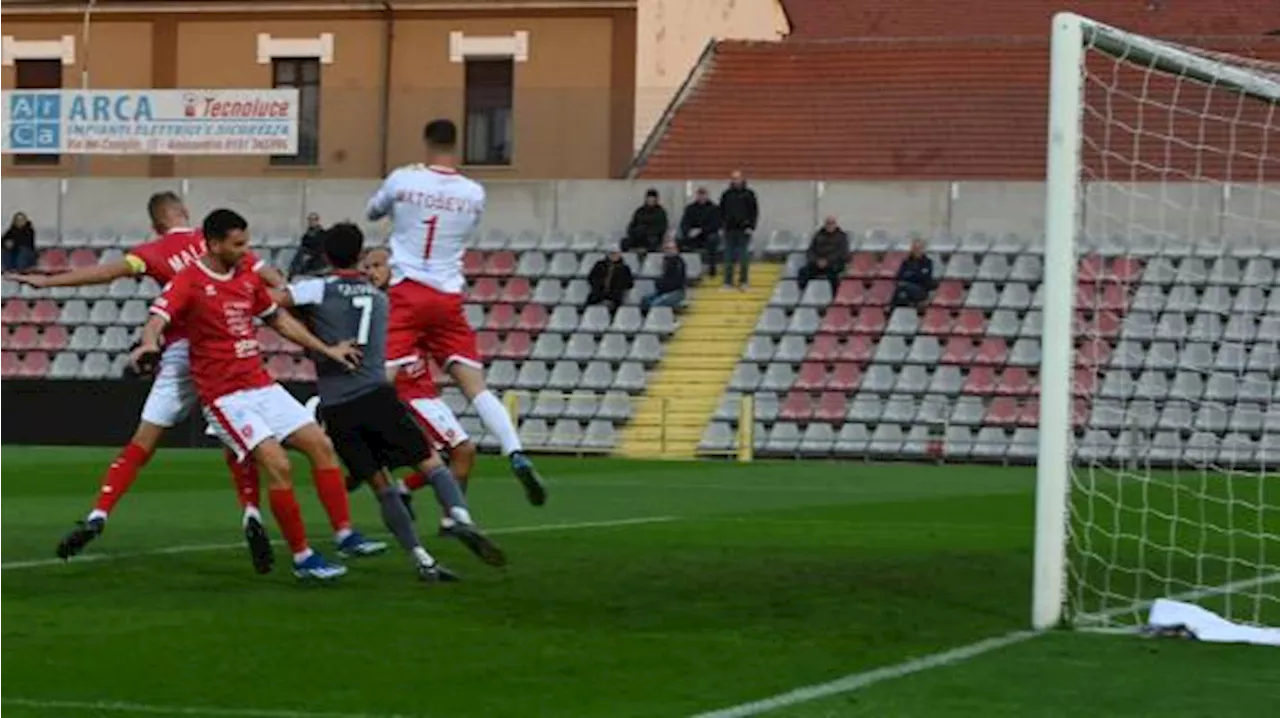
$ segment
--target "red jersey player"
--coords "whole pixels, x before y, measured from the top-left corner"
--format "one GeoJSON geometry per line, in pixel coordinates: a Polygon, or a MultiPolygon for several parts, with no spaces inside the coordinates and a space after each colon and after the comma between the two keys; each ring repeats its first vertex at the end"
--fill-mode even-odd
{"type": "MultiPolygon", "coordinates": [[[[195,404],[195,395],[188,368],[189,345],[181,327],[173,326],[166,335],[166,343],[135,434],[106,471],[93,511],[58,544],[57,555],[65,560],[77,554],[104,530],[109,514],[127,491],[152,455],[165,431],[183,419],[195,404]]],[[[189,215],[184,203],[174,192],[153,193],[146,208],[157,237],[134,248],[120,260],[52,275],[22,274],[13,278],[35,287],[66,287],[108,283],[120,277],[147,276],[164,285],[205,253],[206,247],[201,230],[189,228],[189,215]]],[[[258,477],[253,462],[240,463],[228,452],[228,463],[238,488],[237,495],[245,511],[244,528],[249,541],[266,540],[258,512],[258,477]]],[[[247,252],[242,260],[246,268],[260,273],[271,285],[283,285],[283,278],[279,272],[247,252]]],[[[269,566],[257,566],[259,571],[269,570],[269,566]]]]}
{"type": "Polygon", "coordinates": [[[497,436],[531,504],[543,505],[547,492],[532,462],[525,454],[515,427],[501,402],[487,388],[475,336],[463,313],[465,282],[461,267],[466,243],[483,213],[485,198],[484,187],[458,173],[457,129],[453,122],[439,118],[425,125],[427,163],[403,167],[390,174],[368,203],[366,214],[372,221],[388,216],[392,219],[390,313],[387,344],[388,378],[393,380],[400,368],[434,356],[472,402],[485,426],[497,436]]]}
{"type": "Polygon", "coordinates": [[[219,208],[208,215],[202,224],[208,252],[178,273],[154,303],[139,347],[132,352],[135,366],[160,353],[165,329],[173,324],[184,327],[190,343],[190,371],[202,410],[222,442],[242,461],[253,457],[270,477],[270,505],[293,554],[295,575],[327,580],[345,574],[345,567],[328,562],[309,547],[290,477],[290,465],[283,443],[306,454],[312,465],[317,493],[337,532],[339,552],[366,542],[350,528],[348,500],[333,445],[302,404],[272,380],[264,365],[253,320],[259,317],[287,339],[350,368],[356,365],[360,353],[349,341],[335,346],[326,345],[286,312],[279,311],[262,279],[242,264],[248,245],[247,221],[234,211],[219,208]]]}
{"type": "MultiPolygon", "coordinates": [[[[476,446],[451,409],[442,399],[426,362],[421,360],[401,368],[397,373],[394,384],[398,396],[409,408],[424,430],[433,448],[448,455],[450,469],[464,492],[478,451],[476,446]]],[[[376,287],[385,290],[390,282],[389,252],[385,249],[375,248],[365,253],[360,268],[376,287]]],[[[408,504],[412,492],[427,486],[426,476],[416,472],[400,482],[400,489],[408,504]]]]}

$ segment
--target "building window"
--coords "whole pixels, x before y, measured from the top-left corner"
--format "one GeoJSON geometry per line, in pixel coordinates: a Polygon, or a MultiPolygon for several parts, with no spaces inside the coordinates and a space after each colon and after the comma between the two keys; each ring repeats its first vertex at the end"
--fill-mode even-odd
{"type": "Polygon", "coordinates": [[[271,158],[272,165],[295,166],[310,166],[318,164],[320,128],[320,58],[272,58],[274,88],[296,88],[299,92],[299,113],[298,150],[296,155],[276,155],[271,158]]]}
{"type": "Polygon", "coordinates": [[[512,160],[512,141],[513,61],[509,59],[486,59],[465,61],[465,148],[464,163],[471,165],[510,165],[512,160]]]}
{"type": "MultiPolygon", "coordinates": [[[[16,90],[38,90],[61,89],[63,65],[61,59],[15,59],[14,64],[14,82],[16,90]]],[[[58,165],[60,161],[60,154],[15,154],[14,161],[15,165],[38,166],[58,165]]]]}

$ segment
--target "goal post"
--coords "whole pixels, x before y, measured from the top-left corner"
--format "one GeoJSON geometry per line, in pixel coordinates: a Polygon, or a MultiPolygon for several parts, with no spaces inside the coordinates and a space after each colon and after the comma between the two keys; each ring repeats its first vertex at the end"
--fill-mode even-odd
{"type": "MultiPolygon", "coordinates": [[[[1135,297],[1170,304],[1169,326],[1178,326],[1173,295],[1208,301],[1209,295],[1239,299],[1240,291],[1280,292],[1275,283],[1251,288],[1248,277],[1233,285],[1146,286],[1152,263],[1190,261],[1275,264],[1266,243],[1280,244],[1280,64],[1180,45],[1130,33],[1067,12],[1052,20],[1046,186],[1041,379],[1032,611],[1033,627],[1134,625],[1154,598],[1226,598],[1211,607],[1233,620],[1255,623],[1280,621],[1280,475],[1274,470],[1280,434],[1244,428],[1201,433],[1200,413],[1212,419],[1220,404],[1179,389],[1182,369],[1233,374],[1224,352],[1249,343],[1179,335],[1139,338],[1147,316],[1135,308],[1135,297]],[[1076,277],[1081,257],[1097,252],[1100,266],[1131,253],[1128,243],[1142,240],[1145,250],[1110,287],[1096,277],[1076,277]],[[1171,351],[1181,358],[1206,350],[1216,357],[1214,366],[1164,366],[1174,390],[1164,393],[1150,354],[1171,351]],[[1099,344],[1110,357],[1081,379],[1081,343],[1099,344]],[[1232,214],[1225,200],[1241,185],[1255,197],[1253,209],[1232,214]],[[1094,418],[1114,408],[1119,421],[1095,431],[1094,418]],[[1197,257],[1199,240],[1216,241],[1221,253],[1197,257]],[[1135,365],[1111,353],[1123,349],[1144,353],[1135,365]],[[1196,425],[1178,426],[1179,411],[1195,417],[1196,425]],[[1188,438],[1199,454],[1171,443],[1188,438]],[[1220,445],[1204,446],[1211,436],[1224,437],[1220,445]],[[1201,236],[1204,223],[1213,224],[1212,236],[1201,236]],[[1150,381],[1140,370],[1154,366],[1150,381]]],[[[1280,409],[1279,388],[1249,404],[1250,411],[1280,409]]],[[[1242,361],[1232,381],[1255,378],[1242,361]]],[[[1165,330],[1165,313],[1144,305],[1165,330]]],[[[1259,372],[1280,381],[1277,366],[1259,372]]]]}

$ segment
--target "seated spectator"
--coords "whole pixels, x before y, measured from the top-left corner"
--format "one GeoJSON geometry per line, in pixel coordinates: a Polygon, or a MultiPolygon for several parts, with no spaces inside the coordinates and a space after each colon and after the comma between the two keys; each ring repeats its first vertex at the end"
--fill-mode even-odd
{"type": "Polygon", "coordinates": [[[688,204],[684,209],[679,229],[680,234],[678,243],[681,251],[702,253],[710,275],[715,277],[721,221],[720,207],[710,199],[708,190],[704,187],[696,189],[694,201],[688,204]]]}
{"type": "Polygon", "coordinates": [[[3,234],[3,271],[23,272],[36,266],[38,258],[35,247],[35,238],[34,229],[27,216],[22,212],[16,212],[11,219],[11,223],[3,234]]]}
{"type": "Polygon", "coordinates": [[[324,228],[321,223],[318,213],[312,212],[307,215],[307,228],[302,237],[298,248],[290,264],[289,271],[289,277],[319,274],[327,269],[328,264],[324,251],[324,228]]]}
{"type": "Polygon", "coordinates": [[[686,291],[687,270],[676,241],[673,236],[666,240],[663,246],[664,253],[662,273],[655,283],[655,292],[641,299],[642,309],[647,312],[651,307],[658,306],[677,307],[684,302],[686,291]]]}
{"type": "Polygon", "coordinates": [[[628,226],[626,236],[622,244],[622,251],[636,251],[642,254],[658,250],[669,226],[669,220],[665,209],[659,204],[659,195],[657,189],[649,189],[646,193],[644,203],[636,209],[628,226]]]}
{"type": "Polygon", "coordinates": [[[590,290],[586,303],[588,305],[603,303],[613,312],[624,303],[626,294],[634,284],[633,275],[628,265],[624,262],[621,251],[614,250],[594,265],[589,274],[588,279],[590,290]]]}
{"type": "Polygon", "coordinates": [[[802,291],[813,278],[824,277],[831,284],[833,296],[837,289],[850,253],[850,247],[847,234],[839,225],[835,216],[827,216],[823,226],[815,232],[808,250],[806,265],[799,270],[798,282],[802,291]]]}
{"type": "Polygon", "coordinates": [[[912,240],[910,251],[900,267],[897,276],[897,285],[893,301],[894,306],[913,306],[922,308],[937,285],[933,272],[933,261],[925,254],[923,241],[919,239],[912,240]]]}

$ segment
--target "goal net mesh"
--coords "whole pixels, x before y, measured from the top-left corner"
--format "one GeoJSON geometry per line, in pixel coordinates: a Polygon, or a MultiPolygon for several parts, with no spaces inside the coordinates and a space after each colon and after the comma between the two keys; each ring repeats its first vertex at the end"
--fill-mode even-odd
{"type": "Polygon", "coordinates": [[[1086,35],[1081,116],[1082,141],[1077,240],[1074,394],[1075,425],[1070,499],[1067,610],[1073,625],[1104,627],[1140,624],[1154,598],[1167,597],[1197,603],[1237,622],[1280,625],[1280,355],[1280,115],[1276,100],[1280,77],[1280,44],[1269,38],[1222,42],[1211,51],[1117,33],[1109,38],[1086,35]]]}

